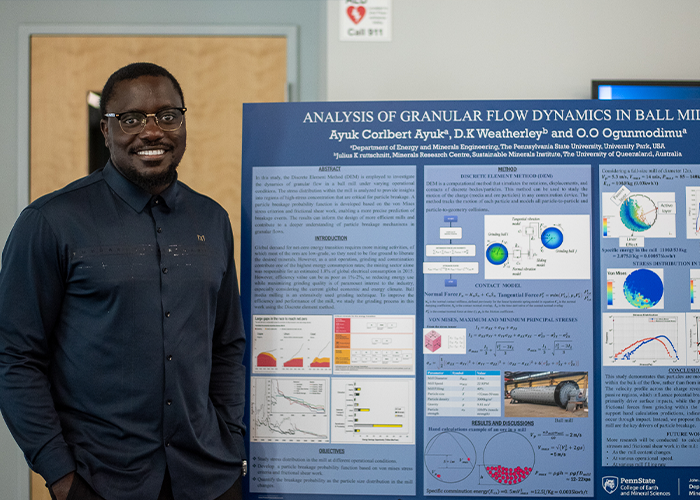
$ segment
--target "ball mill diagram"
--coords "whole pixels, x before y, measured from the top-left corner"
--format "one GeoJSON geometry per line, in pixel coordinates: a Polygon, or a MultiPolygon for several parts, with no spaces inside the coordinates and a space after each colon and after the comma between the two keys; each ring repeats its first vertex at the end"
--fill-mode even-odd
{"type": "Polygon", "coordinates": [[[590,244],[589,233],[590,219],[588,215],[484,215],[485,241],[485,252],[484,273],[486,279],[588,279],[590,275],[590,244]]]}

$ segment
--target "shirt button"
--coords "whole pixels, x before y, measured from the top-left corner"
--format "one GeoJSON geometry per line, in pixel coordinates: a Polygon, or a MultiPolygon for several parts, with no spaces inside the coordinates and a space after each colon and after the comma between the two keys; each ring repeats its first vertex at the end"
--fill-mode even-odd
{"type": "Polygon", "coordinates": [[[170,445],[169,441],[168,443],[167,441],[165,444],[166,447],[169,447],[170,445]]]}
{"type": "Polygon", "coordinates": [[[159,199],[157,199],[153,202],[156,204],[159,204],[159,199]]]}
{"type": "Polygon", "coordinates": [[[168,272],[167,266],[166,268],[165,266],[162,270],[163,274],[167,274],[168,272]]]}
{"type": "Polygon", "coordinates": [[[158,227],[157,230],[158,233],[162,233],[162,228],[160,227],[158,227]]]}
{"type": "Polygon", "coordinates": [[[167,358],[168,361],[170,361],[174,358],[173,357],[172,355],[168,355],[167,358]]]}
{"type": "Polygon", "coordinates": [[[167,400],[166,403],[168,406],[171,406],[172,402],[172,400],[167,400]]]}
{"type": "Polygon", "coordinates": [[[168,310],[166,313],[165,311],[165,317],[168,318],[169,318],[171,314],[168,310]]]}

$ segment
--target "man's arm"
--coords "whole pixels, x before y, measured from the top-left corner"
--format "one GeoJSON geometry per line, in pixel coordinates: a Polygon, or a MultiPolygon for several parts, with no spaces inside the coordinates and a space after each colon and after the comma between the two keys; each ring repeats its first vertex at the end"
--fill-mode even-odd
{"type": "Polygon", "coordinates": [[[229,224],[227,224],[227,243],[228,261],[227,270],[219,290],[212,350],[212,369],[209,395],[218,412],[222,416],[231,432],[243,435],[245,431],[243,420],[245,401],[245,368],[242,364],[245,347],[245,336],[233,250],[233,235],[229,224]]]}
{"type": "Polygon", "coordinates": [[[48,371],[50,358],[49,337],[60,312],[64,289],[62,258],[56,236],[42,214],[30,207],[21,214],[9,237],[2,255],[2,268],[0,272],[0,409],[13,436],[22,450],[31,468],[44,477],[48,484],[52,484],[75,469],[74,459],[63,437],[59,420],[51,395],[48,371]]]}
{"type": "Polygon", "coordinates": [[[73,482],[74,475],[73,471],[54,483],[50,486],[53,494],[57,500],[66,500],[67,497],[73,482]]]}

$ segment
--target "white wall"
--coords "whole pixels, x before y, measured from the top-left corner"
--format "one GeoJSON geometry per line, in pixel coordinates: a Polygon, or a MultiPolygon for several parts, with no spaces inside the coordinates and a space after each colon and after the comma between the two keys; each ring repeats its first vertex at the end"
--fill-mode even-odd
{"type": "Polygon", "coordinates": [[[583,99],[590,98],[591,79],[700,79],[700,39],[697,25],[700,20],[700,2],[693,0],[393,0],[393,40],[389,42],[339,42],[339,1],[328,0],[327,95],[329,100],[583,99]]]}

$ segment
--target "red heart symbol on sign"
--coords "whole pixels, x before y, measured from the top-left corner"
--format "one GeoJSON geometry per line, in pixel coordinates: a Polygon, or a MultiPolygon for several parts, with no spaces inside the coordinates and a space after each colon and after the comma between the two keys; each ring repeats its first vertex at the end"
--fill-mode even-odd
{"type": "Polygon", "coordinates": [[[361,6],[357,7],[353,6],[347,7],[347,14],[350,19],[357,25],[363,18],[366,12],[365,7],[361,6]]]}

